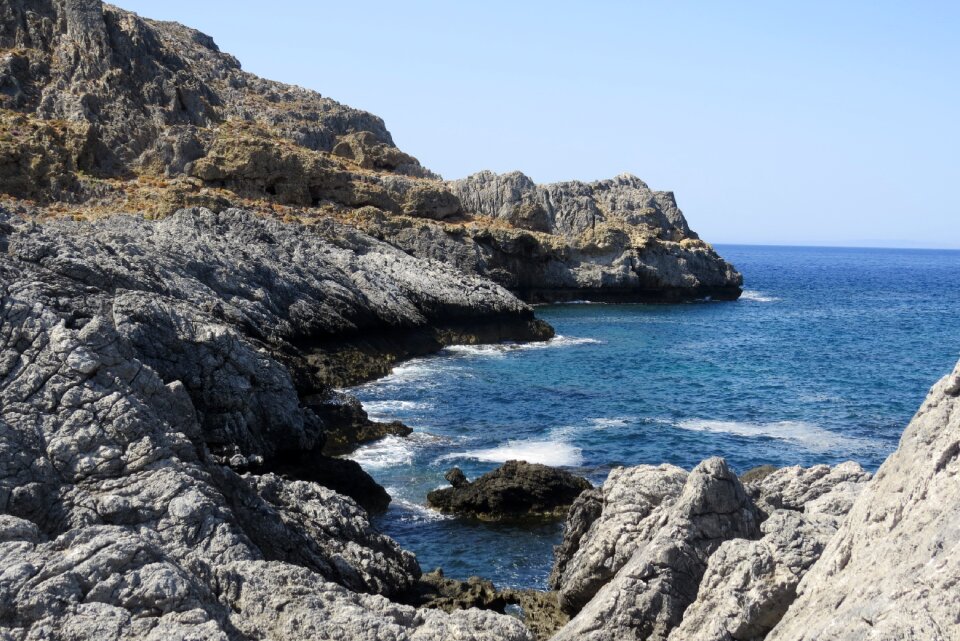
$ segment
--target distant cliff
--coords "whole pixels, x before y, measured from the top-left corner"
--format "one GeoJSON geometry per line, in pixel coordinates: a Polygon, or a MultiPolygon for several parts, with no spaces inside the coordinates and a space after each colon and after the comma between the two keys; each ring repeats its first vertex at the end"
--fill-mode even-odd
{"type": "Polygon", "coordinates": [[[210,37],[178,24],[148,20],[95,0],[10,0],[0,10],[0,202],[27,215],[70,215],[88,218],[128,211],[161,218],[183,207],[202,206],[218,212],[232,206],[287,220],[339,219],[418,256],[437,258],[496,281],[528,300],[681,300],[706,297],[729,299],[740,295],[741,276],[691,231],[670,193],[654,192],[636,178],[625,176],[590,184],[574,182],[539,187],[522,174],[495,175],[488,172],[446,183],[396,146],[381,119],[302,88],[265,80],[243,71],[235,58],[220,51],[210,37]]]}

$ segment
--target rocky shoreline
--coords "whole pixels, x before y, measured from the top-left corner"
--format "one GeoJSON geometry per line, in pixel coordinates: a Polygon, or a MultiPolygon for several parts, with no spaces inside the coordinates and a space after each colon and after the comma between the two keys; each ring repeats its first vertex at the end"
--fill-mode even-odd
{"type": "Polygon", "coordinates": [[[354,462],[336,457],[360,443],[409,431],[402,423],[376,423],[339,387],[381,376],[399,361],[458,343],[547,340],[554,334],[527,303],[549,300],[671,301],[739,297],[742,277],[689,228],[673,197],[625,174],[604,182],[539,185],[520,173],[443,181],[395,146],[382,120],[311,92],[252,76],[203,34],[177,24],[148,20],[95,0],[10,0],[0,12],[0,640],[80,639],[234,641],[312,639],[401,640],[690,639],[958,639],[957,608],[960,367],[934,387],[894,453],[872,478],[855,464],[757,471],[741,479],[718,458],[687,471],[673,466],[616,468],[600,489],[539,467],[521,478],[501,472],[441,495],[437,503],[472,514],[567,513],[567,528],[556,554],[549,592],[498,590],[479,579],[463,582],[423,573],[415,556],[372,527],[369,515],[390,503],[389,494],[354,462]]]}

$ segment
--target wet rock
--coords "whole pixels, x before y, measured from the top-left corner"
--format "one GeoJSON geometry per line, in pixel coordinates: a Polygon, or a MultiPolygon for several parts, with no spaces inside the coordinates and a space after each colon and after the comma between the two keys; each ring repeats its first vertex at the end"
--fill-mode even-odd
{"type": "Polygon", "coordinates": [[[538,464],[532,464],[521,461],[508,461],[495,470],[484,475],[472,482],[467,482],[452,470],[448,474],[454,487],[431,491],[426,498],[429,505],[440,510],[487,520],[526,518],[552,518],[562,516],[580,493],[591,488],[589,482],[582,478],[561,470],[538,464]]]}

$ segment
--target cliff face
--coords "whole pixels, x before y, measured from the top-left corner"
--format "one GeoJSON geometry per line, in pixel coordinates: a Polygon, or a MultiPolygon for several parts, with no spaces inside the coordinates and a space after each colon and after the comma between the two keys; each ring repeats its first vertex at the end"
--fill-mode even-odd
{"type": "Polygon", "coordinates": [[[624,177],[592,184],[570,183],[538,187],[520,173],[501,176],[484,173],[447,184],[395,146],[381,119],[303,89],[265,80],[243,71],[235,58],[220,51],[210,37],[180,25],[147,20],[95,0],[13,0],[0,9],[0,188],[8,205],[30,214],[96,217],[126,210],[161,218],[182,207],[205,206],[217,212],[232,206],[288,220],[339,219],[418,256],[437,258],[492,279],[531,301],[582,298],[637,300],[679,300],[703,297],[734,298],[740,293],[740,275],[691,232],[670,193],[652,192],[636,178],[624,177]]]}

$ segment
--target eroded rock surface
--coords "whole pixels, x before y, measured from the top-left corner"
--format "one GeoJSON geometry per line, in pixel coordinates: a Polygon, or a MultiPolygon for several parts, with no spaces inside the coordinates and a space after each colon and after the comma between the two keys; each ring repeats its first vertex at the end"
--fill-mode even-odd
{"type": "Polygon", "coordinates": [[[636,551],[649,543],[660,528],[669,509],[680,495],[688,476],[687,472],[676,466],[666,465],[656,466],[643,465],[630,468],[617,468],[611,471],[601,490],[600,506],[595,505],[596,497],[585,493],[571,511],[572,519],[567,520],[563,542],[557,552],[550,580],[551,587],[559,592],[560,603],[567,612],[576,613],[627,564],[636,551]],[[599,512],[588,524],[582,514],[595,512],[599,507],[599,512]]]}
{"type": "MultiPolygon", "coordinates": [[[[310,438],[308,410],[297,405],[287,370],[271,357],[267,342],[254,343],[232,324],[203,315],[205,301],[214,299],[216,270],[183,260],[181,272],[165,272],[178,258],[148,260],[149,241],[115,254],[105,249],[143,222],[115,218],[106,226],[58,227],[57,252],[44,252],[46,228],[3,222],[0,264],[0,560],[0,624],[5,639],[215,639],[219,640],[337,638],[364,639],[529,639],[528,631],[513,618],[475,610],[451,614],[397,605],[384,598],[408,591],[421,574],[414,558],[370,527],[366,513],[353,501],[313,482],[270,474],[238,474],[211,453],[200,382],[167,380],[139,355],[150,354],[127,325],[134,308],[115,304],[118,297],[137,294],[143,303],[192,312],[165,367],[174,367],[179,354],[196,349],[195,359],[221,352],[225,358],[213,366],[213,378],[228,379],[239,371],[263,372],[264,389],[254,374],[242,390],[248,399],[275,383],[295,399],[285,414],[274,417],[272,438],[310,438]],[[215,352],[204,340],[226,340],[227,349],[215,352]],[[208,278],[204,287],[186,276],[193,269],[208,278]],[[231,362],[246,364],[253,369],[231,368],[231,362]]],[[[240,412],[222,426],[250,456],[269,454],[255,423],[239,424],[240,412]]],[[[220,301],[223,318],[243,306],[238,292],[220,301]]],[[[188,248],[191,236],[182,228],[175,237],[188,248]]],[[[259,239],[252,234],[244,246],[248,252],[259,239]]],[[[309,238],[297,250],[308,253],[309,238]]]]}
{"type": "Polygon", "coordinates": [[[302,88],[266,80],[246,72],[208,36],[176,23],[149,20],[97,0],[10,0],[0,10],[0,200],[31,214],[97,217],[125,210],[162,218],[184,207],[204,206],[218,212],[233,206],[292,221],[332,218],[348,223],[420,257],[433,258],[496,281],[530,301],[582,298],[593,292],[607,300],[683,300],[706,297],[735,298],[740,293],[741,276],[691,231],[670,192],[653,192],[636,177],[620,176],[606,181],[538,186],[521,174],[496,175],[486,172],[448,184],[396,147],[382,119],[302,88]]]}
{"type": "Polygon", "coordinates": [[[736,538],[754,538],[758,532],[759,524],[758,514],[735,474],[729,470],[723,460],[715,458],[703,462],[691,472],[675,505],[663,518],[651,539],[638,549],[620,570],[554,638],[558,641],[585,640],[665,639],[680,622],[687,607],[696,600],[700,580],[705,572],[709,557],[725,541],[736,538]]]}
{"type": "Polygon", "coordinates": [[[820,558],[799,586],[799,598],[767,638],[771,641],[890,639],[927,639],[935,641],[960,639],[958,580],[960,573],[960,502],[956,501],[960,474],[960,366],[934,386],[902,437],[898,448],[885,462],[856,499],[851,510],[820,558]]]}
{"type": "Polygon", "coordinates": [[[854,462],[825,466],[757,469],[743,475],[748,484],[742,485],[718,458],[703,463],[690,474],[670,465],[615,468],[601,488],[581,495],[571,509],[561,545],[557,547],[550,582],[563,609],[575,616],[556,639],[669,639],[673,641],[761,641],[780,620],[797,597],[797,585],[818,559],[871,475],[854,462]]]}

